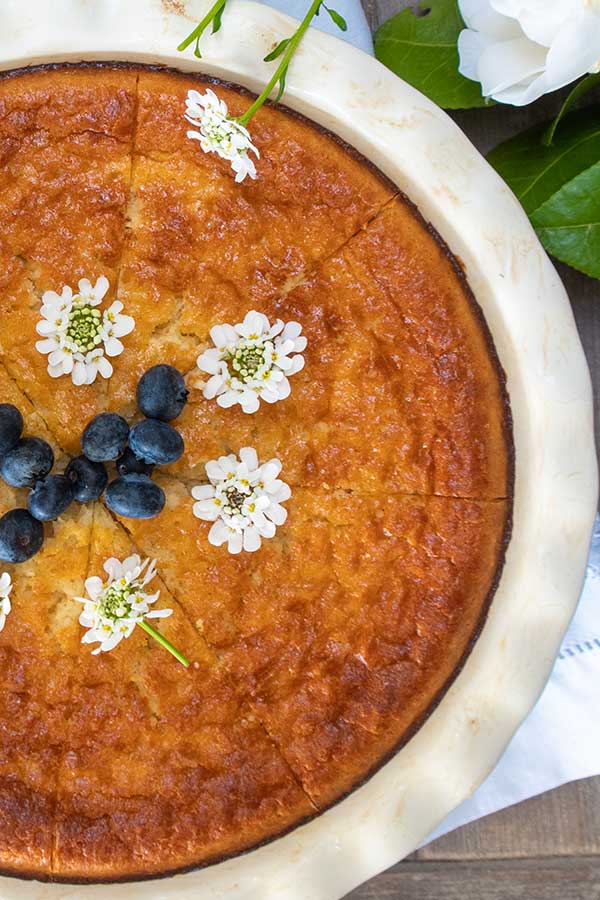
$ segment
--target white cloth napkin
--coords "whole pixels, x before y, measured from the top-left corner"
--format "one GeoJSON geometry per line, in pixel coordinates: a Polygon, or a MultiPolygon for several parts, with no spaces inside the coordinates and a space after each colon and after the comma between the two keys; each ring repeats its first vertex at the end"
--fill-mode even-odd
{"type": "MultiPolygon", "coordinates": [[[[348,30],[344,33],[334,24],[326,10],[322,9],[319,16],[312,21],[318,28],[348,41],[368,53],[373,53],[373,46],[371,34],[364,11],[359,0],[327,0],[327,5],[341,14],[347,22],[348,30]]],[[[310,4],[310,0],[262,0],[265,4],[276,8],[299,19],[303,18],[310,4]]]]}
{"type": "MultiPolygon", "coordinates": [[[[442,822],[425,843],[471,821],[568,782],[600,773],[600,717],[598,711],[600,676],[600,519],[596,519],[586,580],[577,611],[563,643],[553,671],[545,690],[533,711],[519,729],[494,771],[475,793],[442,822]]],[[[323,10],[315,22],[316,26],[345,38],[368,52],[372,52],[372,40],[360,0],[330,0],[330,4],[346,18],[349,30],[343,35],[323,10]]],[[[299,18],[305,14],[310,0],[264,0],[270,5],[299,18]]]]}

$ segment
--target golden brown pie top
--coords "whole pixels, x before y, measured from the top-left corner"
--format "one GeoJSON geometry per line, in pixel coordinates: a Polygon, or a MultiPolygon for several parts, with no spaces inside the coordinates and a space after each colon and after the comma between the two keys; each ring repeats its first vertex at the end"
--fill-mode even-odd
{"type": "MultiPolygon", "coordinates": [[[[0,80],[0,402],[12,402],[24,412],[27,433],[48,438],[62,461],[79,452],[80,431],[97,412],[114,409],[134,421],[136,381],[149,366],[167,361],[189,375],[190,401],[177,423],[187,445],[183,459],[156,476],[167,492],[167,509],[153,521],[116,520],[103,505],[73,506],[47,530],[43,550],[26,564],[5,567],[13,577],[13,609],[0,636],[0,870],[68,880],[150,876],[215,860],[265,841],[319,812],[360,782],[416,729],[459,667],[478,632],[501,566],[511,507],[511,431],[503,379],[487,329],[455,260],[406,199],[347,146],[281,107],[264,107],[250,125],[260,155],[257,180],[235,184],[228,164],[186,137],[185,96],[200,79],[167,72],[111,66],[33,70],[0,80]],[[309,345],[288,399],[250,415],[205,400],[195,362],[214,324],[239,322],[249,309],[301,323],[309,345]],[[110,380],[75,388],[68,377],[52,379],[35,345],[41,293],[104,275],[137,324],[110,380]],[[204,462],[252,444],[263,459],[278,455],[292,490],[288,522],[254,554],[232,555],[207,543],[208,524],[193,517],[190,487],[204,480],[204,462]],[[194,661],[186,671],[138,629],[111,652],[94,657],[80,639],[78,596],[88,575],[101,574],[105,558],[133,553],[157,558],[163,604],[175,611],[159,628],[194,661]]],[[[248,104],[243,91],[220,83],[214,88],[236,115],[248,104]]],[[[25,492],[0,484],[0,513],[26,502],[25,492]]]]}

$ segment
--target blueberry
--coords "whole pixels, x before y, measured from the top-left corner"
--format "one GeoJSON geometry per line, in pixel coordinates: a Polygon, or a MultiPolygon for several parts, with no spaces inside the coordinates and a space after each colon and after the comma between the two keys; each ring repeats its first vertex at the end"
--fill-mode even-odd
{"type": "Polygon", "coordinates": [[[64,475],[49,475],[45,478],[38,480],[29,495],[28,502],[28,508],[31,515],[40,522],[55,520],[66,510],[73,500],[73,487],[69,478],[64,475]]]}
{"type": "Polygon", "coordinates": [[[189,393],[186,388],[183,376],[178,370],[171,366],[162,364],[154,366],[145,373],[140,380],[137,387],[137,398],[138,406],[145,416],[167,422],[177,417],[182,411],[186,404],[189,393]]]}
{"type": "Polygon", "coordinates": [[[38,438],[25,438],[18,441],[17,445],[5,455],[0,464],[0,474],[6,483],[14,487],[32,487],[37,479],[45,477],[50,471],[54,463],[54,452],[47,442],[38,438]]]}
{"type": "Polygon", "coordinates": [[[0,456],[2,456],[14,448],[17,444],[21,436],[23,429],[23,419],[21,414],[17,408],[10,404],[0,404],[0,456]]]}
{"type": "Polygon", "coordinates": [[[43,544],[44,536],[43,527],[41,523],[32,517],[26,509],[13,509],[0,518],[0,559],[12,563],[20,563],[29,559],[37,553],[43,544]]]}
{"type": "Polygon", "coordinates": [[[176,461],[182,456],[184,449],[184,442],[179,433],[171,426],[161,421],[154,419],[146,419],[134,426],[131,431],[129,440],[131,448],[138,458],[148,463],[158,465],[165,465],[176,461]]]}
{"type": "Polygon", "coordinates": [[[163,490],[146,475],[140,474],[128,474],[115,479],[109,486],[106,492],[105,498],[107,506],[115,513],[124,517],[136,519],[145,519],[155,517],[163,510],[166,500],[163,490]]]}
{"type": "Polygon", "coordinates": [[[91,502],[100,498],[108,483],[108,476],[105,466],[100,462],[91,461],[85,456],[81,455],[71,460],[65,471],[65,476],[70,480],[73,490],[73,498],[81,503],[91,502]]]}
{"type": "Polygon", "coordinates": [[[119,475],[134,474],[142,474],[151,475],[154,466],[138,459],[131,449],[127,448],[117,461],[117,470],[119,475]]]}
{"type": "Polygon", "coordinates": [[[100,413],[86,426],[81,439],[81,444],[84,455],[91,461],[102,462],[116,460],[121,454],[126,446],[129,433],[129,426],[125,419],[116,413],[100,413]]]}

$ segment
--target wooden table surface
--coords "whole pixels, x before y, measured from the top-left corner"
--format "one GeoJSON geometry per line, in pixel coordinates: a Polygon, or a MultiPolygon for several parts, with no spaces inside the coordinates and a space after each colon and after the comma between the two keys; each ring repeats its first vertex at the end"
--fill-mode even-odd
{"type": "MultiPolygon", "coordinates": [[[[431,844],[350,894],[346,900],[593,900],[600,900],[600,776],[570,784],[464,827],[431,844]]],[[[510,135],[552,115],[557,99],[545,99],[523,110],[504,107],[459,112],[453,116],[476,146],[484,153],[510,135]]],[[[600,284],[562,265],[557,266],[568,290],[595,386],[596,426],[598,439],[600,383],[600,284]]],[[[362,0],[373,29],[409,3],[404,0],[362,0]]]]}

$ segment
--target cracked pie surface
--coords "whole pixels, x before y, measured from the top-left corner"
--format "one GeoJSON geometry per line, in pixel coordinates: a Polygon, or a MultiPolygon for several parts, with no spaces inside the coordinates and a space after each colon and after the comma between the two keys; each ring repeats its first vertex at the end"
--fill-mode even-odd
{"type": "MultiPolygon", "coordinates": [[[[204,153],[186,136],[185,97],[202,79],[166,71],[108,65],[32,69],[0,78],[0,402],[16,404],[25,418],[25,433],[42,436],[53,445],[59,468],[78,452],[82,427],[99,412],[114,411],[136,422],[135,385],[149,367],[166,361],[185,373],[190,400],[176,424],[185,442],[184,456],[155,477],[168,498],[162,515],[150,520],[119,519],[102,503],[74,505],[49,527],[41,553],[11,572],[13,610],[0,637],[0,870],[11,874],[70,881],[151,877],[208,863],[256,846],[316,815],[358,785],[415,732],[459,670],[483,623],[502,565],[512,509],[512,432],[504,379],[484,320],[455,259],[407,199],[355,152],[309,122],[279,107],[265,106],[252,122],[252,137],[260,152],[257,180],[236,184],[226,161],[204,153]],[[206,400],[196,359],[209,345],[209,330],[220,322],[241,322],[249,309],[301,325],[308,340],[304,368],[294,375],[291,397],[250,414],[206,400]],[[248,446],[280,459],[292,492],[287,523],[255,553],[232,554],[207,542],[209,523],[194,518],[190,488],[204,479],[204,463],[248,446]],[[109,280],[108,302],[118,298],[136,323],[109,379],[76,386],[67,378],[52,378],[35,343],[42,293],[103,276],[109,280]],[[135,553],[157,559],[161,596],[174,613],[160,627],[192,662],[186,671],[140,630],[109,653],[93,656],[82,642],[77,603],[87,577],[101,574],[104,559],[135,553]]],[[[240,88],[211,82],[234,116],[244,110],[248,97],[240,88]]],[[[1,484],[0,513],[26,504],[25,491],[1,484]]]]}

